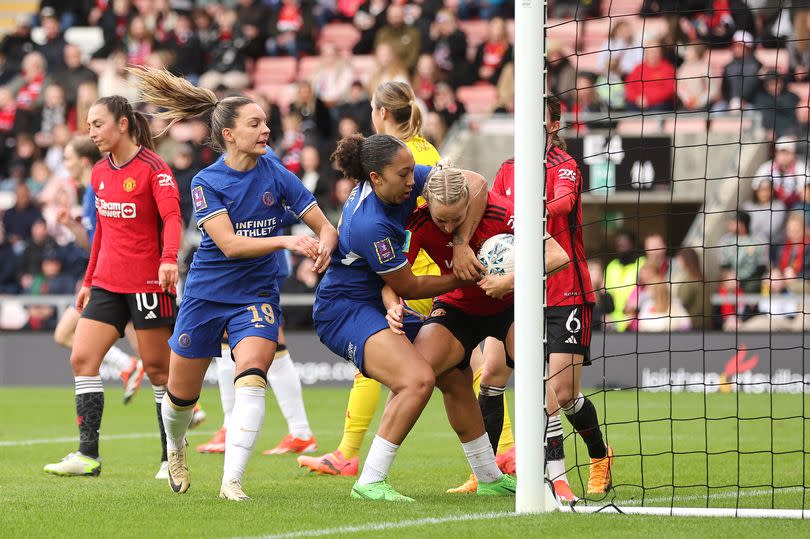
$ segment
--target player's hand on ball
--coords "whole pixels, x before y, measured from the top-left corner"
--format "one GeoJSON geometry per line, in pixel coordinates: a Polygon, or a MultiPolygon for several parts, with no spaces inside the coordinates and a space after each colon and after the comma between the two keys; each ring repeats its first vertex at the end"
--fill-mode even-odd
{"type": "Polygon", "coordinates": [[[159,285],[164,292],[173,293],[176,287],[179,277],[178,265],[170,263],[162,263],[159,268],[159,285]]]}
{"type": "Polygon", "coordinates": [[[306,235],[302,235],[298,236],[289,236],[288,239],[286,248],[291,251],[299,255],[307,257],[317,261],[318,257],[319,244],[318,240],[306,235]]]}
{"type": "Polygon", "coordinates": [[[386,315],[386,319],[390,327],[395,334],[404,334],[403,328],[404,326],[404,309],[401,304],[397,304],[388,309],[386,315]]]}
{"type": "Polygon", "coordinates": [[[473,251],[467,243],[462,245],[454,245],[453,250],[453,258],[452,262],[454,275],[458,278],[467,281],[478,281],[485,272],[485,268],[478,259],[473,251]]]}
{"type": "Polygon", "coordinates": [[[82,286],[78,292],[76,296],[75,303],[75,307],[78,312],[81,313],[89,300],[90,295],[90,291],[89,287],[82,286]]]}
{"type": "Polygon", "coordinates": [[[477,283],[488,296],[497,299],[502,299],[507,295],[513,292],[514,288],[514,282],[511,274],[505,275],[489,275],[485,277],[477,283]]]}

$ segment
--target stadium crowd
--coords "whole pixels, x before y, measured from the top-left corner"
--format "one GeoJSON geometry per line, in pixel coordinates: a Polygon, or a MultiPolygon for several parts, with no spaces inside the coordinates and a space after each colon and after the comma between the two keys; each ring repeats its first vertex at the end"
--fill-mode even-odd
{"type": "MultiPolygon", "coordinates": [[[[241,91],[259,100],[268,113],[273,147],[289,170],[298,175],[334,223],[353,185],[328,164],[338,140],[353,133],[371,134],[369,94],[381,81],[410,81],[425,113],[425,137],[437,147],[468,108],[469,88],[489,90],[486,111],[512,113],[514,92],[511,35],[514,2],[506,0],[110,0],[64,2],[42,0],[39,12],[22,17],[0,43],[0,294],[72,294],[83,274],[88,253],[74,244],[68,221],[80,219],[81,182],[66,173],[63,150],[72,137],[85,134],[87,109],[98,97],[116,94],[138,100],[125,66],[161,66],[223,96],[241,91]],[[66,29],[100,27],[103,41],[95,52],[65,40],[66,29]],[[293,60],[293,83],[279,83],[275,78],[284,58],[293,60]]],[[[800,293],[810,251],[804,249],[810,198],[802,133],[806,121],[793,88],[810,85],[810,7],[794,0],[792,9],[780,9],[783,2],[689,1],[646,0],[638,4],[645,21],[659,21],[660,33],[621,17],[613,21],[588,71],[575,53],[587,39],[549,40],[549,85],[580,132],[589,128],[581,113],[647,112],[758,109],[774,144],[773,159],[762,165],[752,182],[752,197],[729,223],[720,282],[705,282],[698,254],[688,248],[666,257],[671,247],[659,236],[644,237],[644,249],[637,251],[631,233],[616,235],[616,260],[591,263],[594,282],[605,284],[594,323],[609,322],[607,329],[648,331],[706,327],[733,329],[771,322],[778,316],[790,323],[784,329],[796,329],[796,292],[800,293]],[[762,294],[759,303],[736,302],[738,294],[762,294]],[[727,295],[729,302],[711,306],[711,294],[727,295]],[[763,61],[762,51],[776,52],[776,62],[763,61]]],[[[197,171],[215,161],[202,121],[177,124],[158,141],[158,153],[170,164],[179,184],[186,232],[183,251],[186,268],[200,235],[189,222],[193,205],[188,186],[197,171]]],[[[585,19],[607,12],[599,1],[551,1],[549,16],[585,19]]],[[[296,261],[286,292],[312,292],[318,283],[304,261],[296,261]]],[[[24,328],[51,328],[56,321],[53,306],[28,306],[24,328]]],[[[153,132],[161,132],[165,124],[153,118],[153,132]]]]}

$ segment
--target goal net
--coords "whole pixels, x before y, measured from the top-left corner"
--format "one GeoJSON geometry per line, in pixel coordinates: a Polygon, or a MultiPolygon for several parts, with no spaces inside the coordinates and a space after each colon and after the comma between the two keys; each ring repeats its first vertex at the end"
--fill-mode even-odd
{"type": "Polygon", "coordinates": [[[592,366],[583,368],[582,390],[596,406],[605,439],[614,450],[613,488],[606,497],[586,495],[589,459],[582,440],[566,426],[566,464],[569,482],[588,507],[650,508],[657,513],[809,517],[810,427],[807,280],[810,276],[810,184],[807,180],[810,76],[810,8],[799,2],[578,1],[549,2],[546,28],[548,92],[563,101],[563,137],[584,175],[582,233],[597,300],[593,317],[592,366]]]}

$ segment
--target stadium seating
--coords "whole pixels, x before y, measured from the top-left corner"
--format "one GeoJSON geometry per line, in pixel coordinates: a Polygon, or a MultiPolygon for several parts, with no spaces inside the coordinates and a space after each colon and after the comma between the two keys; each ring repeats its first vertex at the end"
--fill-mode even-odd
{"type": "Polygon", "coordinates": [[[298,63],[298,69],[297,80],[310,80],[317,69],[321,59],[319,56],[308,56],[300,59],[298,63]]]}
{"type": "Polygon", "coordinates": [[[319,47],[326,43],[331,43],[341,50],[347,51],[351,51],[354,46],[360,39],[360,33],[352,24],[346,23],[328,23],[322,29],[319,38],[319,47]]]}
{"type": "Polygon", "coordinates": [[[91,27],[87,26],[81,27],[74,26],[66,30],[64,36],[66,43],[73,44],[79,46],[85,56],[90,56],[104,45],[104,36],[101,28],[97,27],[91,27]]]}
{"type": "Polygon", "coordinates": [[[497,99],[497,92],[495,86],[488,84],[479,84],[471,86],[462,86],[457,89],[457,97],[459,101],[463,103],[468,113],[477,114],[490,113],[493,109],[497,99]]]}
{"type": "Polygon", "coordinates": [[[270,84],[285,84],[293,82],[296,78],[298,69],[297,60],[292,57],[262,57],[257,60],[253,75],[254,85],[259,86],[270,84]]]}

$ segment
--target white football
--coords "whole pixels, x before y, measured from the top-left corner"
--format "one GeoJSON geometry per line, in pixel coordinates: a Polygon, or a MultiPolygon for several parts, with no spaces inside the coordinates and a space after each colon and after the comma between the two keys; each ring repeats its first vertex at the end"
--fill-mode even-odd
{"type": "Polygon", "coordinates": [[[488,275],[498,275],[512,273],[514,270],[514,236],[511,234],[500,234],[488,238],[482,245],[477,255],[480,262],[483,264],[488,275]]]}

